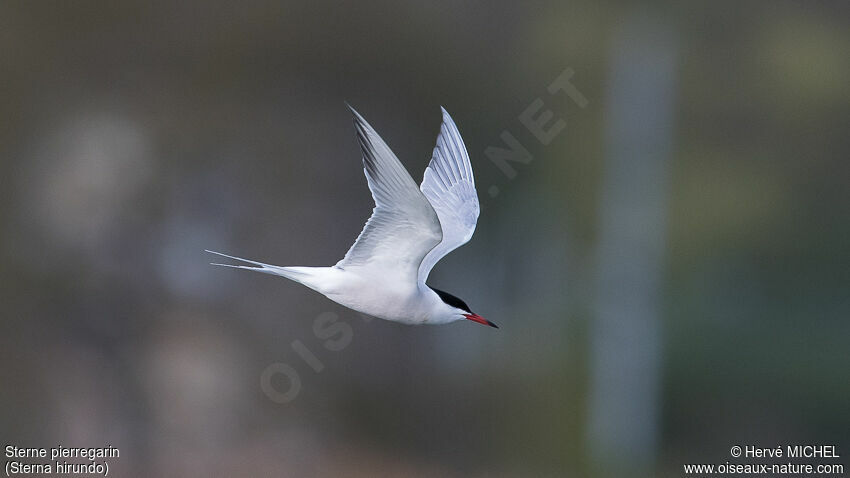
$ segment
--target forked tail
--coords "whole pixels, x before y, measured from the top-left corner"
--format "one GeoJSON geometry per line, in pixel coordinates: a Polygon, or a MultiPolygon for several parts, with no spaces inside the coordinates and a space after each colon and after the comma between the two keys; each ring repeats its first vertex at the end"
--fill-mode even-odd
{"type": "Polygon", "coordinates": [[[281,276],[300,283],[315,290],[319,290],[321,284],[317,282],[318,276],[317,271],[327,268],[321,267],[307,267],[297,266],[285,267],[272,265],[237,257],[210,250],[204,250],[206,252],[255,265],[253,266],[236,265],[217,263],[211,263],[211,265],[243,269],[274,275],[281,276]]]}

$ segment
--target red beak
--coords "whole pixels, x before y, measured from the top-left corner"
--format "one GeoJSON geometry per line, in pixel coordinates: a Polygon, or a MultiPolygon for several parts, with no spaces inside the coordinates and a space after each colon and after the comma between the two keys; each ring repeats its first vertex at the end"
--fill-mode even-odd
{"type": "Polygon", "coordinates": [[[486,319],[478,315],[473,313],[463,314],[467,319],[481,324],[491,326],[489,327],[499,328],[497,325],[486,319]]]}

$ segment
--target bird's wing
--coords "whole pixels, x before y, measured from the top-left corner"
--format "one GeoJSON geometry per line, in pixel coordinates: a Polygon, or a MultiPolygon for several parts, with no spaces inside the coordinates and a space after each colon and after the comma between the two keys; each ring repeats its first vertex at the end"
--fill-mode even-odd
{"type": "Polygon", "coordinates": [[[455,123],[445,109],[441,107],[443,120],[440,133],[429,164],[425,172],[420,188],[438,215],[442,231],[442,241],[428,253],[419,267],[418,276],[419,283],[424,283],[433,267],[440,259],[453,250],[469,241],[475,230],[480,209],[471,166],[468,154],[455,123]]]}
{"type": "Polygon", "coordinates": [[[442,237],[439,219],[431,205],[396,156],[363,117],[349,106],[354,118],[354,122],[363,157],[364,170],[375,204],[373,212],[354,244],[336,266],[344,269],[353,268],[368,268],[384,275],[391,273],[405,279],[416,280],[418,269],[425,255],[439,243],[442,237]]]}

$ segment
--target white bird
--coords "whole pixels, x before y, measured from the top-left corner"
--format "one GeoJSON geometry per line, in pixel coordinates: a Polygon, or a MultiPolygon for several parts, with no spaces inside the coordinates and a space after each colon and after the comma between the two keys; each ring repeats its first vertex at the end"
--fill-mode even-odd
{"type": "Polygon", "coordinates": [[[442,107],[442,126],[430,161],[419,188],[396,156],[365,119],[350,106],[362,154],[365,175],[376,205],[363,230],[342,260],[332,267],[281,267],[240,258],[212,251],[208,252],[255,265],[212,264],[256,271],[285,277],[319,292],[331,300],[351,309],[386,320],[412,324],[441,324],[465,319],[496,328],[493,323],[472,312],[465,302],[450,294],[428,286],[426,280],[433,266],[448,253],[469,241],[474,232],[480,208],[468,154],[454,121],[442,107]]]}

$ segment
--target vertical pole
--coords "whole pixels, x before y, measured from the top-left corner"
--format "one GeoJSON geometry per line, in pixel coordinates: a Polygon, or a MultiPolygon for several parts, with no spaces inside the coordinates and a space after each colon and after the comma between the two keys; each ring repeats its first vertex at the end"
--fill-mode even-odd
{"type": "Polygon", "coordinates": [[[595,261],[595,283],[591,340],[588,440],[590,458],[596,470],[604,476],[635,476],[651,474],[657,449],[658,405],[661,345],[660,304],[664,257],[675,74],[675,37],[660,20],[640,16],[629,16],[615,33],[606,104],[606,161],[601,192],[599,241],[595,261]]]}

